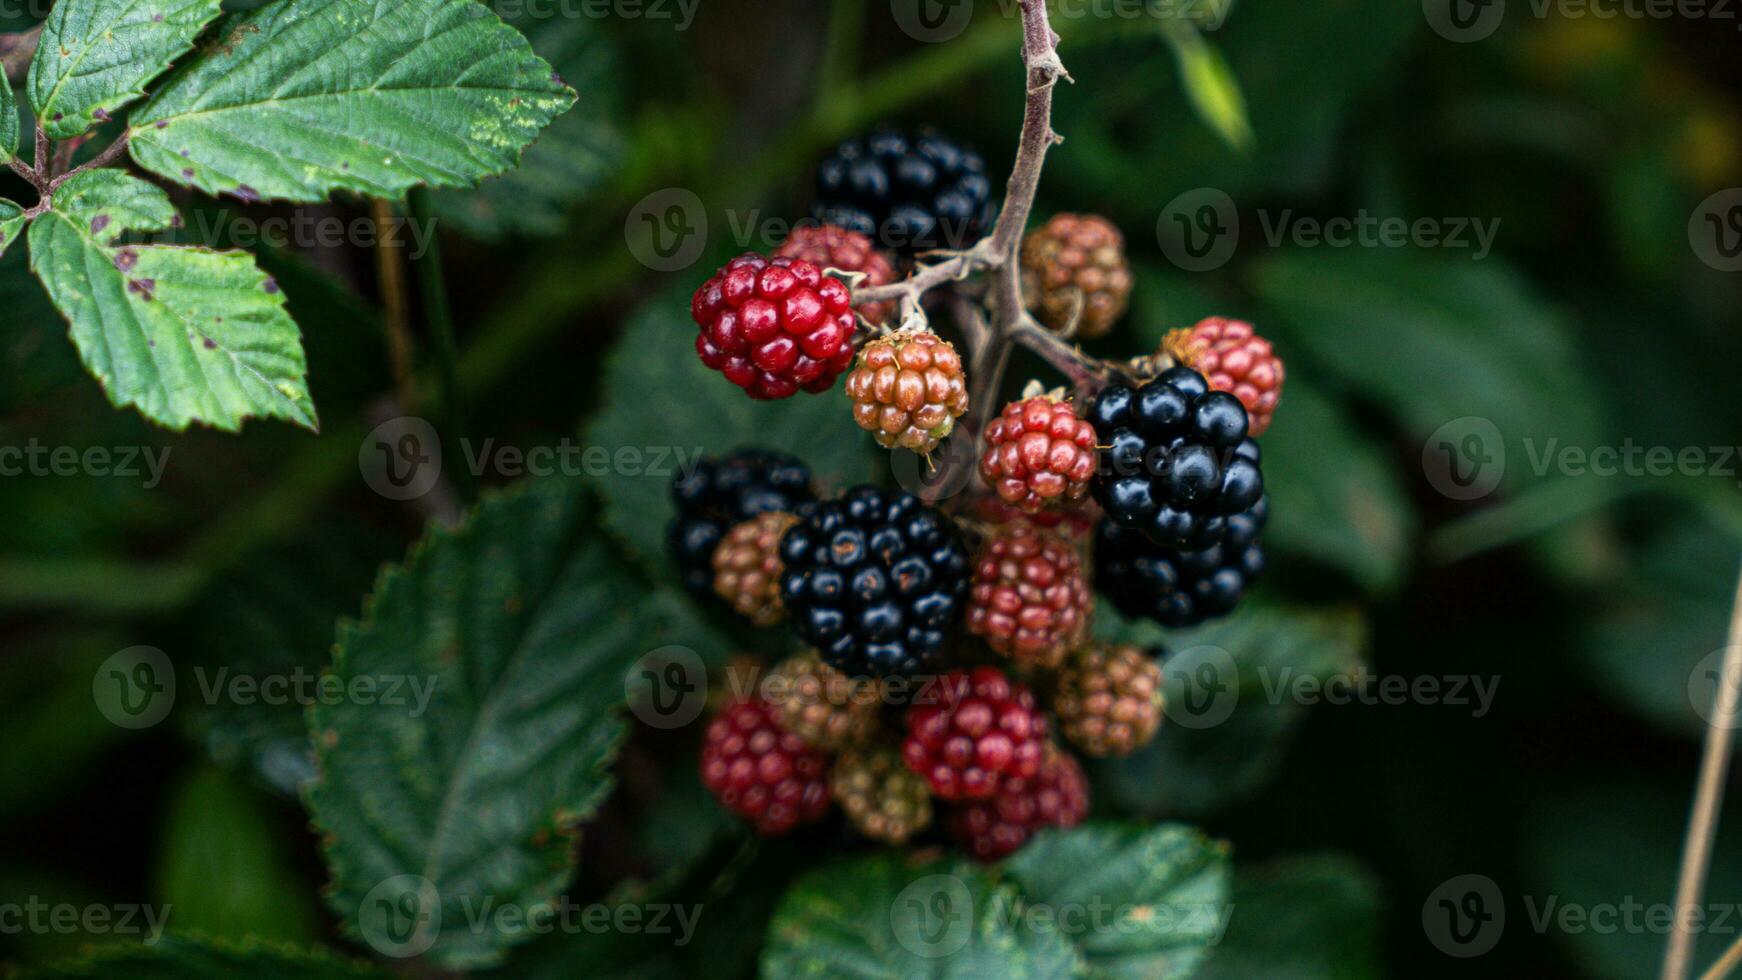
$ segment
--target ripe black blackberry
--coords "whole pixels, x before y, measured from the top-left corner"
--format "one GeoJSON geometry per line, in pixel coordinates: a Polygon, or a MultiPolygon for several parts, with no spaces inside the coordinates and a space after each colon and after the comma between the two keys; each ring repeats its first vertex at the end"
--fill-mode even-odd
{"type": "Polygon", "coordinates": [[[1137,388],[1117,384],[1104,389],[1091,408],[1090,419],[1105,450],[1094,481],[1094,492],[1111,522],[1138,532],[1162,547],[1196,551],[1215,545],[1225,535],[1228,518],[1251,508],[1264,492],[1258,445],[1247,438],[1248,415],[1235,395],[1210,390],[1204,378],[1187,367],[1175,367],[1137,388]]]}
{"type": "Polygon", "coordinates": [[[1095,546],[1096,584],[1123,615],[1149,618],[1168,627],[1189,627],[1232,611],[1262,572],[1265,560],[1259,537],[1268,513],[1268,497],[1261,497],[1249,510],[1226,518],[1226,535],[1220,543],[1202,551],[1185,552],[1156,545],[1140,534],[1103,519],[1097,528],[1095,546]]]}
{"type": "Polygon", "coordinates": [[[982,157],[928,128],[912,136],[891,128],[881,128],[868,135],[843,141],[818,167],[818,197],[812,213],[820,221],[864,234],[887,248],[909,254],[938,249],[964,249],[979,240],[992,223],[996,212],[982,157]]]}
{"type": "Polygon", "coordinates": [[[782,539],[781,554],[785,569],[781,595],[798,635],[818,650],[826,664],[850,676],[910,675],[928,666],[943,647],[962,610],[968,585],[969,563],[966,550],[950,522],[910,494],[862,486],[849,491],[841,500],[803,505],[798,511],[801,521],[782,539]]]}
{"type": "Polygon", "coordinates": [[[735,525],[759,514],[776,511],[792,512],[815,497],[808,468],[799,460],[783,453],[745,448],[722,458],[704,457],[691,472],[675,480],[671,491],[678,513],[667,528],[667,548],[687,590],[703,599],[714,595],[713,552],[728,531],[735,525]]]}

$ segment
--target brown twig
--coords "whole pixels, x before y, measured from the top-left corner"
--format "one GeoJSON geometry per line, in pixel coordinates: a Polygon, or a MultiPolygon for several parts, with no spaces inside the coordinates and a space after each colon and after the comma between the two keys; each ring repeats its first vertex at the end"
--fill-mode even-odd
{"type": "Polygon", "coordinates": [[[376,228],[376,262],[390,364],[397,399],[402,406],[409,406],[415,401],[411,387],[412,365],[412,349],[409,294],[401,244],[393,238],[394,214],[392,203],[382,198],[372,198],[371,203],[372,218],[376,228]]]}
{"type": "Polygon", "coordinates": [[[1674,905],[1674,923],[1661,974],[1662,980],[1685,980],[1690,965],[1694,936],[1691,910],[1702,901],[1724,790],[1742,686],[1742,617],[1742,580],[1739,584],[1730,622],[1728,644],[1721,659],[1717,694],[1705,737],[1693,811],[1687,830],[1674,905]]]}
{"type": "Polygon", "coordinates": [[[1742,939],[1738,939],[1726,951],[1705,973],[1701,974],[1700,980],[1724,980],[1742,964],[1742,939]]]}
{"type": "MultiPolygon", "coordinates": [[[[126,150],[130,135],[124,131],[95,157],[83,164],[52,177],[48,183],[47,189],[51,192],[76,175],[87,171],[106,167],[115,162],[126,150]]],[[[62,146],[70,146],[70,143],[62,146]]]]}

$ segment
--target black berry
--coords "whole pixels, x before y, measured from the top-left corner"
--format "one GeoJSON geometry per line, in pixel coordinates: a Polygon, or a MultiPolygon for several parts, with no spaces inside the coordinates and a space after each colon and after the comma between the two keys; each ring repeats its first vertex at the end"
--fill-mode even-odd
{"type": "Polygon", "coordinates": [[[803,505],[798,512],[802,521],[785,535],[780,548],[785,569],[781,596],[800,639],[816,647],[827,664],[850,676],[911,675],[930,664],[946,643],[963,609],[969,574],[968,555],[951,523],[907,492],[887,493],[865,485],[850,491],[839,501],[803,505]]]}
{"type": "Polygon", "coordinates": [[[995,212],[983,158],[930,129],[911,136],[885,127],[870,134],[843,142],[818,166],[816,219],[867,235],[886,248],[910,254],[936,249],[963,249],[977,241],[992,224],[995,212]]]}
{"type": "Polygon", "coordinates": [[[1264,569],[1264,554],[1258,540],[1268,513],[1268,499],[1262,496],[1250,510],[1227,517],[1225,539],[1208,549],[1187,552],[1156,545],[1138,532],[1123,528],[1106,519],[1097,526],[1095,545],[1096,584],[1123,615],[1149,618],[1168,627],[1188,627],[1232,611],[1264,569]]]}
{"type": "Polygon", "coordinates": [[[678,512],[668,527],[667,548],[687,590],[699,597],[713,596],[715,572],[712,561],[715,548],[734,525],[760,514],[777,511],[794,512],[800,504],[814,499],[810,473],[803,463],[787,454],[748,448],[719,459],[704,457],[691,471],[674,481],[672,493],[678,512]]]}
{"type": "Polygon", "coordinates": [[[1217,543],[1226,532],[1229,517],[1252,508],[1264,491],[1257,444],[1247,438],[1248,420],[1245,408],[1234,395],[1209,389],[1204,379],[1190,368],[1176,367],[1136,389],[1117,384],[1104,389],[1091,408],[1090,419],[1105,450],[1094,483],[1095,495],[1112,522],[1169,549],[1201,550],[1217,543]]]}

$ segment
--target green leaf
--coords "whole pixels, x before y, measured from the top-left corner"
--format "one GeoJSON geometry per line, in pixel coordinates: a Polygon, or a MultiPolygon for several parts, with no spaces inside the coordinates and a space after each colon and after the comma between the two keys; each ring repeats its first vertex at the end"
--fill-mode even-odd
{"type": "Polygon", "coordinates": [[[4,256],[8,248],[28,222],[23,209],[12,201],[0,198],[0,256],[4,256]]]}
{"type": "Polygon", "coordinates": [[[277,417],[314,430],[318,425],[305,380],[306,364],[297,327],[284,310],[284,295],[246,253],[189,247],[117,244],[124,232],[160,232],[179,220],[167,196],[156,187],[110,168],[79,173],[55,192],[53,208],[35,221],[29,234],[32,267],[71,326],[71,336],[85,364],[117,407],[133,405],[154,422],[179,431],[193,421],[236,432],[247,417],[277,417]]]}
{"type": "Polygon", "coordinates": [[[151,945],[113,947],[80,959],[64,961],[22,973],[27,980],[112,980],[121,976],[133,980],[231,980],[242,975],[254,980],[387,980],[393,975],[360,961],[344,959],[324,951],[282,945],[253,943],[235,944],[205,939],[168,935],[151,945]]]}
{"type": "Polygon", "coordinates": [[[605,405],[587,429],[587,445],[612,449],[611,463],[600,480],[608,505],[606,518],[637,555],[662,572],[665,529],[674,512],[668,488],[679,471],[694,466],[702,455],[719,455],[750,445],[776,448],[804,459],[819,479],[840,488],[872,479],[877,467],[874,444],[841,408],[839,389],[817,395],[801,394],[779,402],[754,402],[718,373],[701,364],[689,345],[696,329],[688,315],[689,290],[665,290],[632,316],[604,367],[605,405]],[[648,356],[651,351],[668,351],[670,356],[648,356]]]}
{"type": "Polygon", "coordinates": [[[317,910],[293,862],[292,841],[275,830],[276,815],[247,784],[215,767],[205,766],[186,778],[173,794],[164,822],[166,832],[156,877],[155,897],[159,903],[174,910],[174,927],[216,939],[236,940],[313,941],[319,937],[317,910]]]}
{"type": "Polygon", "coordinates": [[[575,95],[532,50],[525,38],[472,0],[406,0],[396,3],[358,3],[352,0],[278,2],[223,21],[217,41],[175,72],[131,118],[131,156],[146,169],[209,193],[315,202],[340,189],[394,199],[414,185],[471,186],[479,179],[511,168],[545,125],[575,102],[575,95]]]}
{"type": "Polygon", "coordinates": [[[1226,928],[1230,918],[1228,848],[1187,826],[1097,822],[1070,829],[1043,831],[1004,863],[1005,870],[1019,883],[1030,906],[1045,909],[1079,947],[1096,978],[1184,978],[1192,975],[1226,928]]]}
{"type": "Polygon", "coordinates": [[[330,900],[347,928],[395,956],[419,951],[443,966],[487,966],[528,935],[470,926],[470,917],[507,904],[529,910],[557,895],[572,875],[576,827],[602,802],[613,782],[605,772],[623,735],[624,674],[638,656],[672,639],[669,610],[597,532],[598,511],[580,481],[551,479],[487,497],[457,528],[434,528],[401,565],[384,570],[358,621],[340,624],[331,675],[346,691],[401,683],[405,702],[395,707],[359,698],[322,699],[309,710],[320,776],[309,791],[309,807],[326,837],[326,856],[333,878],[330,900]],[[403,900],[429,901],[414,933],[392,917],[403,900]]]}
{"type": "Polygon", "coordinates": [[[143,86],[168,68],[171,61],[192,47],[195,36],[220,13],[220,0],[59,0],[48,16],[27,81],[31,103],[48,137],[59,140],[76,138],[144,94],[143,86]]]}
{"type": "Polygon", "coordinates": [[[1083,956],[1054,926],[1025,919],[1022,896],[1013,885],[1001,882],[980,866],[962,859],[912,866],[899,855],[886,852],[827,864],[802,877],[787,893],[770,925],[760,973],[769,977],[960,978],[1045,978],[1082,976],[1083,956]]]}
{"type": "Polygon", "coordinates": [[[1196,27],[1185,21],[1164,18],[1165,35],[1178,57],[1182,85],[1196,112],[1229,146],[1243,151],[1253,143],[1253,136],[1239,82],[1219,51],[1205,41],[1196,27]]]}
{"type": "Polygon", "coordinates": [[[1246,980],[1257,977],[1296,980],[1375,980],[1382,976],[1380,949],[1381,900],[1376,876],[1350,858],[1334,854],[1317,854],[1278,860],[1254,867],[1235,865],[1231,905],[1233,911],[1225,937],[1199,973],[1196,980],[1246,980]]]}
{"type": "Polygon", "coordinates": [[[553,122],[512,171],[487,180],[471,191],[439,191],[434,198],[439,215],[478,239],[494,241],[510,235],[553,236],[562,232],[575,205],[589,197],[614,175],[626,153],[622,113],[615,91],[623,68],[611,37],[600,29],[600,20],[588,17],[538,17],[527,6],[516,16],[508,16],[503,5],[505,23],[525,32],[535,52],[554,66],[568,83],[587,97],[553,122]]]}
{"type": "Polygon", "coordinates": [[[1164,663],[1164,726],[1153,742],[1129,757],[1091,762],[1097,792],[1121,808],[1147,816],[1210,813],[1259,789],[1275,771],[1288,735],[1307,709],[1293,694],[1294,686],[1362,671],[1367,627],[1356,612],[1306,611],[1249,602],[1235,615],[1186,631],[1163,631],[1150,622],[1123,619],[1103,600],[1097,611],[1096,632],[1104,639],[1147,646],[1164,644],[1171,653],[1164,663]]]}
{"type": "Polygon", "coordinates": [[[20,130],[18,108],[15,103],[9,80],[0,76],[0,164],[6,163],[18,153],[20,130]]]}

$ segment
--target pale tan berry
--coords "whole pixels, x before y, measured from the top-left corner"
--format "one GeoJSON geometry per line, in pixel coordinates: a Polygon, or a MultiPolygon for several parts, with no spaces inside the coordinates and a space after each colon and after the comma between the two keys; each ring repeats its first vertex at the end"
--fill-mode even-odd
{"type": "Polygon", "coordinates": [[[1107,334],[1126,309],[1134,280],[1123,250],[1123,236],[1111,222],[1099,216],[1062,213],[1026,236],[1021,253],[1025,295],[1038,318],[1055,332],[1066,329],[1075,317],[1076,335],[1089,339],[1107,334]]]}
{"type": "Polygon", "coordinates": [[[932,821],[932,804],[925,778],[905,767],[899,751],[892,747],[879,748],[849,750],[838,757],[831,776],[832,794],[855,827],[868,838],[899,846],[932,821]]]}
{"type": "Polygon", "coordinates": [[[846,384],[857,425],[873,433],[878,443],[886,448],[904,448],[923,454],[931,453],[952,432],[956,420],[968,410],[968,393],[962,361],[952,345],[926,330],[904,330],[866,343],[846,384]]]}
{"type": "Polygon", "coordinates": [[[1126,755],[1152,740],[1160,727],[1163,709],[1162,672],[1158,663],[1138,647],[1122,645],[1096,645],[1078,652],[1056,673],[1054,705],[1064,737],[1088,755],[1101,757],[1126,755]]]}
{"type": "Polygon", "coordinates": [[[876,731],[878,715],[883,700],[881,686],[875,679],[850,677],[822,663],[816,651],[808,651],[788,658],[780,663],[762,686],[763,697],[774,709],[782,725],[812,745],[831,751],[864,741],[876,731]]]}
{"type": "Polygon", "coordinates": [[[778,511],[766,512],[734,526],[715,549],[712,558],[715,592],[741,614],[760,626],[774,625],[784,618],[785,611],[780,599],[780,582],[783,566],[779,556],[780,539],[799,519],[794,515],[778,511]]]}

